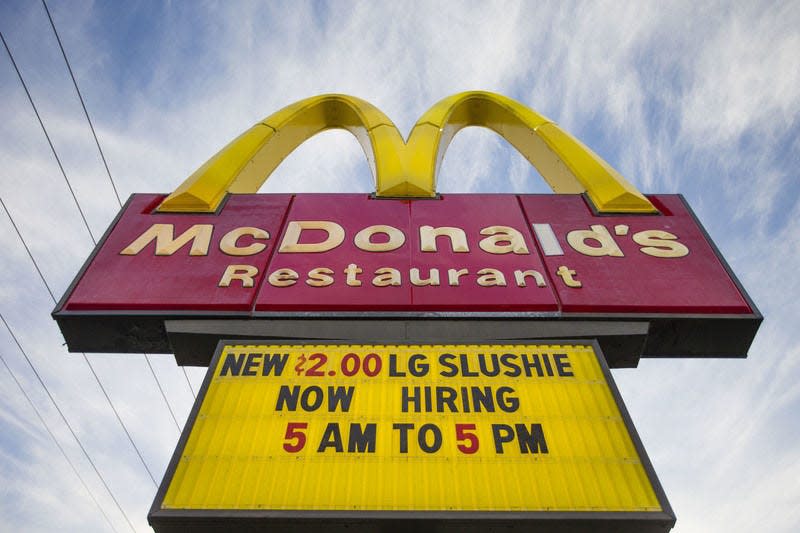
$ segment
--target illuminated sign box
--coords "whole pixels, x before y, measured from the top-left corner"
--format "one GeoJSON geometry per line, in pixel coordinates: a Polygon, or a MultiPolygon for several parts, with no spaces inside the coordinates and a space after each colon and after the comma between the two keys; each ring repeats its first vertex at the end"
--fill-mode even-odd
{"type": "Polygon", "coordinates": [[[377,342],[483,342],[564,337],[598,338],[612,366],[635,366],[640,356],[745,356],[762,318],[680,195],[649,195],[658,214],[596,214],[583,195],[444,194],[435,199],[377,199],[366,194],[233,194],[214,214],[159,213],[163,195],[137,194],[132,196],[54,312],[71,351],[174,353],[181,364],[207,364],[219,338],[286,338],[377,342]]]}
{"type": "Polygon", "coordinates": [[[487,528],[530,529],[556,519],[563,520],[560,531],[665,531],[674,525],[674,516],[637,436],[596,343],[508,345],[270,345],[221,341],[148,519],[158,533],[178,530],[211,531],[240,527],[282,527],[290,524],[312,532],[347,527],[350,532],[384,526],[423,530],[448,527],[464,531],[483,531],[487,528]]]}

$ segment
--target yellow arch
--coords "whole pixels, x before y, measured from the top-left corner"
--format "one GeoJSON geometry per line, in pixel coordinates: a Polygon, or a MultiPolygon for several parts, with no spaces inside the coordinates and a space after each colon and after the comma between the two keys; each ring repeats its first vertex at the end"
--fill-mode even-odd
{"type": "Polygon", "coordinates": [[[179,186],[158,208],[163,212],[214,212],[227,192],[236,193],[255,193],[284,158],[310,137],[326,129],[336,128],[350,131],[362,146],[375,176],[393,182],[403,179],[402,155],[405,144],[395,125],[386,115],[366,101],[346,95],[322,95],[302,100],[284,108],[254,125],[218,152],[179,186]]]}
{"type": "Polygon", "coordinates": [[[422,188],[435,191],[436,176],[449,143],[458,131],[467,126],[482,126],[493,130],[513,145],[541,174],[555,193],[570,194],[586,192],[599,212],[657,212],[653,205],[632,185],[605,161],[550,120],[516,101],[495,93],[479,91],[461,93],[445,98],[433,106],[419,119],[409,136],[406,161],[410,178],[422,188]]]}
{"type": "Polygon", "coordinates": [[[413,128],[406,144],[392,121],[379,110],[364,100],[344,95],[322,95],[302,100],[279,111],[251,128],[225,147],[195,172],[160,205],[159,210],[169,212],[214,212],[226,193],[255,193],[283,159],[305,140],[325,129],[339,128],[348,130],[358,139],[367,157],[376,180],[376,194],[385,197],[435,197],[437,173],[449,143],[457,132],[466,126],[483,126],[497,132],[519,150],[537,169],[556,193],[586,193],[599,212],[653,213],[657,211],[649,201],[606,162],[551,121],[516,101],[494,93],[474,91],[456,94],[437,103],[424,114],[413,128]]]}

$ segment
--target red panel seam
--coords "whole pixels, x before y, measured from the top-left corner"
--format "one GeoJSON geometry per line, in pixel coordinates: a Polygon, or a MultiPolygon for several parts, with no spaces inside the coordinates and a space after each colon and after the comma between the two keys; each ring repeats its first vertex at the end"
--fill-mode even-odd
{"type": "MultiPolygon", "coordinates": [[[[275,240],[264,267],[264,271],[255,288],[251,302],[249,311],[251,318],[255,313],[255,306],[267,276],[268,271],[279,244],[278,240],[275,240]]],[[[281,239],[286,226],[288,217],[293,205],[296,195],[291,193],[289,201],[279,226],[278,235],[278,239],[281,239]]]]}
{"type": "Polygon", "coordinates": [[[545,275],[550,282],[550,288],[556,300],[558,312],[563,314],[563,307],[558,290],[556,288],[556,284],[548,268],[547,263],[541,251],[541,245],[538,240],[532,227],[532,224],[523,205],[521,195],[515,195],[523,217],[526,223],[526,227],[529,235],[531,235],[533,244],[535,245],[537,255],[538,255],[545,271],[545,275]]]}

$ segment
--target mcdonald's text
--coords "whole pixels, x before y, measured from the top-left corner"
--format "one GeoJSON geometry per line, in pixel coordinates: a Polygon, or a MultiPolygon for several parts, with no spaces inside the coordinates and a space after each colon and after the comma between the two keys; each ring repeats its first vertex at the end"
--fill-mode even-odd
{"type": "MultiPolygon", "coordinates": [[[[119,255],[136,255],[142,252],[164,257],[183,252],[193,257],[207,257],[214,233],[214,224],[195,224],[176,236],[174,224],[154,223],[121,251],[119,255]]],[[[318,254],[333,250],[341,245],[347,237],[344,228],[338,222],[322,220],[288,221],[283,238],[276,253],[287,254],[303,253],[318,254]],[[322,234],[320,239],[305,238],[308,233],[322,234]]],[[[680,258],[689,254],[689,249],[679,241],[676,235],[660,229],[642,230],[630,236],[628,225],[618,225],[612,230],[616,235],[628,236],[638,245],[640,253],[659,258],[680,258]]],[[[569,230],[565,239],[572,249],[581,254],[592,257],[625,257],[609,230],[604,224],[593,224],[590,228],[569,230]]],[[[480,229],[477,247],[484,253],[499,255],[508,254],[531,255],[522,231],[512,227],[493,224],[480,229]]],[[[221,252],[232,257],[257,255],[265,251],[271,234],[265,229],[249,226],[240,226],[215,239],[221,252]]],[[[406,233],[389,224],[375,224],[358,231],[353,238],[353,245],[361,251],[379,253],[396,250],[408,245],[406,233]]],[[[454,254],[471,253],[470,243],[463,228],[451,226],[435,227],[424,225],[418,228],[419,252],[438,253],[440,237],[454,254]]],[[[464,276],[483,287],[508,286],[506,275],[498,269],[483,268],[473,272],[465,268],[448,268],[446,284],[459,287],[464,276]]],[[[243,288],[255,288],[259,267],[249,264],[233,263],[227,265],[218,283],[218,287],[230,287],[232,283],[240,283],[243,288]]],[[[540,223],[532,227],[545,255],[564,255],[550,224],[540,223]]],[[[403,275],[398,268],[383,265],[372,273],[371,284],[377,287],[394,287],[403,285],[403,275]]],[[[415,286],[439,286],[442,282],[439,268],[429,268],[424,278],[419,267],[411,267],[407,274],[409,282],[415,286]]],[[[308,271],[304,280],[307,285],[320,288],[333,285],[335,270],[319,266],[308,271]]],[[[290,268],[282,268],[269,273],[266,281],[274,287],[289,287],[296,284],[300,278],[298,272],[290,268]]],[[[513,271],[513,279],[517,287],[526,287],[531,280],[537,287],[546,287],[546,282],[542,273],[534,269],[513,271]]],[[[363,269],[353,262],[342,269],[347,287],[361,287],[363,269]]],[[[576,279],[577,273],[565,265],[560,265],[555,273],[567,287],[582,288],[582,282],[576,279]]]]}

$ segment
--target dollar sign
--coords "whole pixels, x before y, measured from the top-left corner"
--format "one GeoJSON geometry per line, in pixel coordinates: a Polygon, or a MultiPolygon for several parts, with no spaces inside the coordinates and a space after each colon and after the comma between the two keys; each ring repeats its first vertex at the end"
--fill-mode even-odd
{"type": "Polygon", "coordinates": [[[307,359],[304,354],[300,354],[299,362],[295,365],[294,370],[297,372],[298,376],[301,375],[304,370],[303,366],[307,359]]]}

